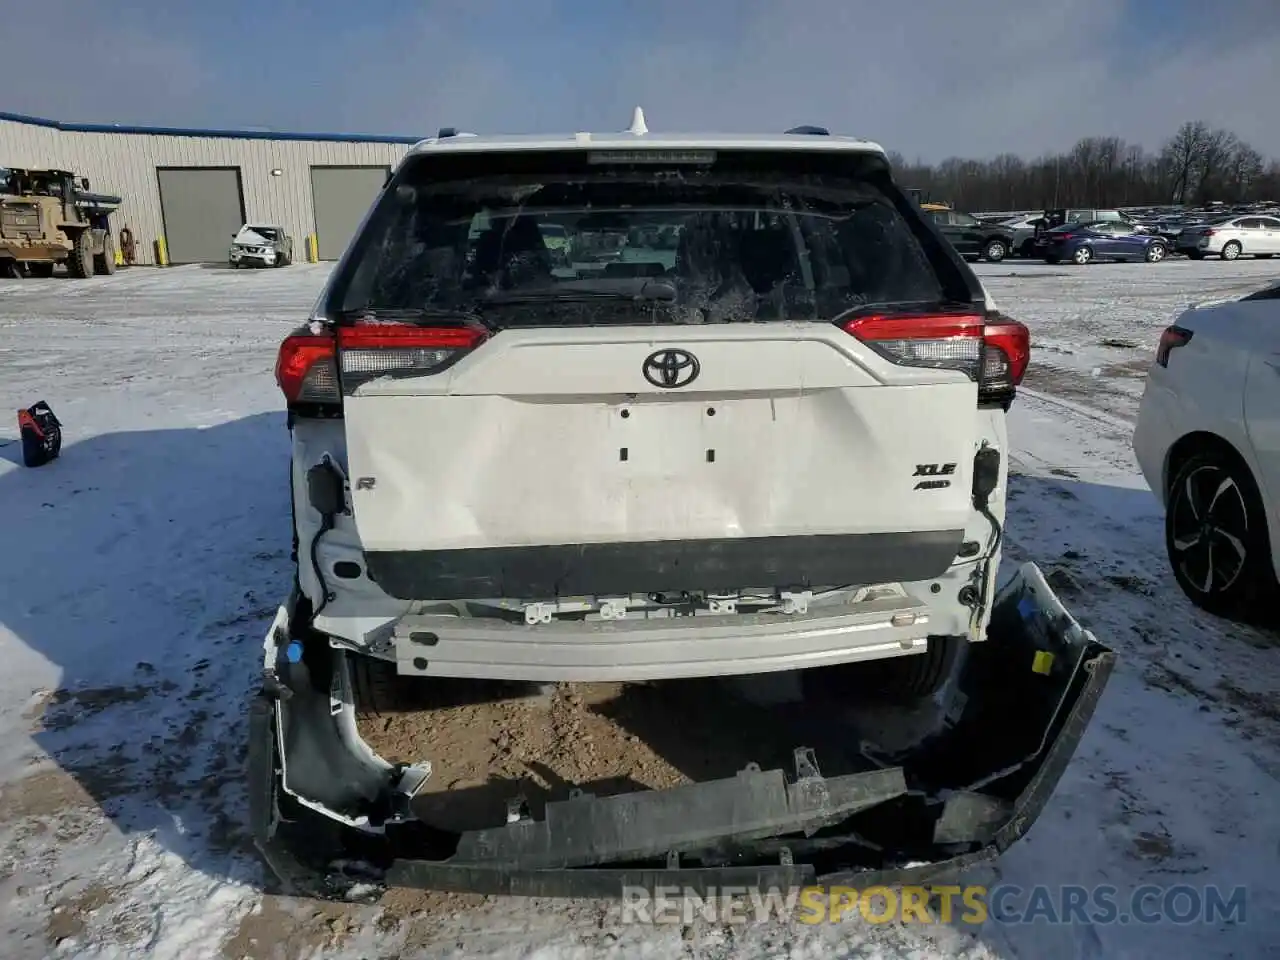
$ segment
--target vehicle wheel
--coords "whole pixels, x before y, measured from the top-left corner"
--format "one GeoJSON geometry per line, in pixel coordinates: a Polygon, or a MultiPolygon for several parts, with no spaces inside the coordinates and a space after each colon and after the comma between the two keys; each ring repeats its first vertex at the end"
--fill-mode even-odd
{"type": "Polygon", "coordinates": [[[1081,246],[1075,250],[1072,256],[1073,262],[1078,265],[1085,265],[1091,262],[1093,258],[1093,252],[1089,246],[1081,246]]]}
{"type": "Polygon", "coordinates": [[[1202,251],[1195,250],[1186,252],[1189,259],[1197,261],[1204,259],[1204,254],[1202,251]]]}
{"type": "Polygon", "coordinates": [[[1215,615],[1250,620],[1261,614],[1277,587],[1262,500],[1250,471],[1237,457],[1212,449],[1196,454],[1183,464],[1169,485],[1165,518],[1166,550],[1175,579],[1186,596],[1199,607],[1215,615]]]}
{"type": "Polygon", "coordinates": [[[852,665],[857,672],[855,689],[867,697],[895,702],[907,702],[933,696],[948,680],[967,639],[959,636],[930,636],[924,653],[878,660],[852,665]]]}
{"type": "Polygon", "coordinates": [[[406,679],[399,676],[393,663],[375,657],[348,653],[348,663],[353,689],[356,716],[358,720],[373,719],[402,712],[407,701],[405,690],[406,679]]]}
{"type": "Polygon", "coordinates": [[[96,274],[103,275],[109,275],[114,274],[116,268],[114,242],[110,233],[105,233],[103,240],[104,253],[94,256],[94,269],[96,274]]]}
{"type": "Polygon", "coordinates": [[[999,262],[1003,260],[1007,254],[1007,247],[1001,240],[992,240],[986,246],[984,252],[984,258],[990,262],[999,262]]]}
{"type": "Polygon", "coordinates": [[[27,265],[29,276],[36,278],[49,278],[53,276],[54,270],[54,264],[49,262],[32,262],[27,265]]]}
{"type": "Polygon", "coordinates": [[[67,261],[68,271],[73,278],[84,279],[92,276],[94,271],[94,257],[92,253],[92,237],[90,231],[82,228],[75,236],[73,249],[67,261]]]}
{"type": "Polygon", "coordinates": [[[1225,261],[1234,261],[1239,257],[1242,251],[1242,247],[1240,243],[1233,240],[1226,243],[1223,248],[1221,254],[1221,258],[1225,261]]]}
{"type": "Polygon", "coordinates": [[[1146,262],[1151,263],[1157,263],[1163,261],[1167,255],[1167,251],[1163,244],[1154,243],[1148,246],[1145,255],[1146,262]]]}

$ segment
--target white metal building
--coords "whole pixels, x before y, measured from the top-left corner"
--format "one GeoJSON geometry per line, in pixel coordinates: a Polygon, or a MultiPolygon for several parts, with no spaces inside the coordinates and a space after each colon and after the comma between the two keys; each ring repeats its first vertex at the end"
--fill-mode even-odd
{"type": "Polygon", "coordinates": [[[67,123],[0,112],[0,167],[65,170],[89,179],[92,192],[121,196],[123,202],[112,218],[113,233],[127,226],[135,239],[138,263],[154,263],[161,248],[171,264],[226,261],[232,236],[244,222],[278,223],[294,238],[295,257],[302,260],[311,242],[320,260],[337,259],[391,169],[420,137],[406,137],[157,128],[67,123]]]}

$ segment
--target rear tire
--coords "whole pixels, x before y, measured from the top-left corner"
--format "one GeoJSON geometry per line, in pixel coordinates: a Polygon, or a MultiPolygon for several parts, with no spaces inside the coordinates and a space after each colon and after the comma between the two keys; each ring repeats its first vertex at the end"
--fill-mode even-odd
{"type": "Polygon", "coordinates": [[[1081,246],[1074,251],[1071,258],[1074,263],[1081,266],[1089,264],[1093,259],[1093,252],[1091,248],[1087,246],[1081,246]]]}
{"type": "Polygon", "coordinates": [[[930,697],[942,688],[951,675],[967,639],[961,636],[929,636],[926,652],[904,656],[877,660],[849,666],[856,672],[854,686],[858,693],[872,699],[903,703],[930,697]]]}
{"type": "Polygon", "coordinates": [[[54,264],[49,262],[32,262],[27,265],[29,275],[34,278],[49,278],[53,276],[54,270],[54,264]]]}
{"type": "Polygon", "coordinates": [[[97,275],[113,275],[116,268],[114,243],[110,233],[105,233],[103,239],[103,253],[94,256],[94,270],[97,275]]]}
{"type": "Polygon", "coordinates": [[[73,242],[73,249],[67,261],[67,265],[70,275],[77,279],[84,279],[93,275],[94,267],[94,256],[92,252],[92,237],[90,231],[81,229],[76,235],[73,242]]]}
{"type": "Polygon", "coordinates": [[[1221,258],[1225,261],[1234,261],[1240,257],[1242,250],[1242,245],[1238,242],[1233,240],[1227,242],[1224,246],[1221,253],[1221,258]]]}
{"type": "Polygon", "coordinates": [[[357,721],[375,719],[403,712],[408,699],[405,690],[405,679],[399,676],[393,663],[375,657],[348,652],[347,657],[353,689],[357,721]]]}
{"type": "Polygon", "coordinates": [[[1246,465],[1229,451],[1211,447],[1194,454],[1182,464],[1169,484],[1165,517],[1166,555],[1179,588],[1195,605],[1215,615],[1251,622],[1275,617],[1267,608],[1277,586],[1264,507],[1254,479],[1246,465]]]}

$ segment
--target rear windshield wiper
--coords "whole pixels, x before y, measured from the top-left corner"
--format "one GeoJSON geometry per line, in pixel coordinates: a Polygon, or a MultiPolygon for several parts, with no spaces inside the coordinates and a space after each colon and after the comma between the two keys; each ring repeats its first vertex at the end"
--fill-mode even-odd
{"type": "Polygon", "coordinates": [[[640,301],[675,301],[677,294],[675,286],[667,281],[648,278],[620,278],[616,279],[596,279],[561,282],[546,286],[540,286],[494,293],[482,297],[482,304],[499,305],[540,302],[593,300],[598,299],[640,301]]]}

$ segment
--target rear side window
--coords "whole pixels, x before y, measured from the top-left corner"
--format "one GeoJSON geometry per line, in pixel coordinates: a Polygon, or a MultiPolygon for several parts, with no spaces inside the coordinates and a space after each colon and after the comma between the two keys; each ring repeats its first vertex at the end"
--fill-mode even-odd
{"type": "Polygon", "coordinates": [[[522,154],[426,155],[414,159],[385,193],[333,287],[331,311],[469,312],[496,326],[828,320],[852,310],[933,304],[956,300],[956,278],[942,279],[907,203],[875,164],[860,172],[858,158],[789,152],[720,153],[713,162],[592,162],[585,150],[522,154]]]}

